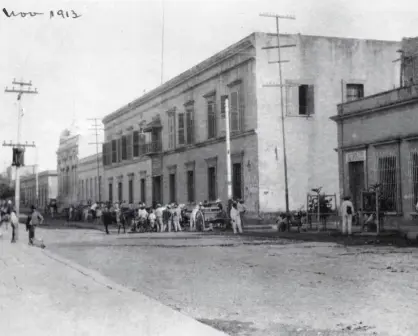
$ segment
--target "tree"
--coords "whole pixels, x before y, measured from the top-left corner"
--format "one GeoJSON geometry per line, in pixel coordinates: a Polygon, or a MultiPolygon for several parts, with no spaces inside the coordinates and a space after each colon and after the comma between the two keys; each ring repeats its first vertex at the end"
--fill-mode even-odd
{"type": "Polygon", "coordinates": [[[15,194],[15,191],[13,187],[10,187],[9,182],[7,179],[0,177],[0,199],[6,199],[13,198],[15,194]]]}

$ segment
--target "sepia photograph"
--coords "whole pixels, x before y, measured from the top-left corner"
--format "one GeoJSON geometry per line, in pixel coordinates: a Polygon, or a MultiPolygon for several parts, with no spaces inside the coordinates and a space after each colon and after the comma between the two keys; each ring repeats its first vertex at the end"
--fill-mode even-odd
{"type": "Polygon", "coordinates": [[[0,336],[418,336],[418,30],[418,7],[414,1],[312,0],[2,0],[0,20],[0,336]]]}

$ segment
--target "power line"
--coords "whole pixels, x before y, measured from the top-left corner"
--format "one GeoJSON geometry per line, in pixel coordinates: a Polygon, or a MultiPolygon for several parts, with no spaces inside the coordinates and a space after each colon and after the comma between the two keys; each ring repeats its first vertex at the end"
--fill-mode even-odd
{"type": "MultiPolygon", "coordinates": [[[[101,188],[100,169],[99,148],[99,144],[102,144],[102,142],[99,142],[99,132],[103,130],[104,130],[100,124],[98,124],[99,118],[92,118],[87,120],[94,121],[94,125],[88,130],[92,130],[96,140],[95,142],[91,142],[88,144],[92,144],[96,145],[96,150],[97,170],[97,182],[99,197],[99,202],[101,202],[101,188]]],[[[101,154],[104,155],[104,153],[101,154]]]]}
{"type": "MultiPolygon", "coordinates": [[[[23,115],[22,110],[22,96],[25,94],[38,94],[37,89],[31,91],[32,82],[17,81],[14,79],[12,83],[13,85],[12,89],[5,88],[5,93],[17,93],[18,109],[18,117],[17,138],[17,142],[15,143],[10,142],[9,144],[3,143],[3,146],[8,146],[13,147],[13,154],[14,158],[12,165],[15,165],[16,169],[15,186],[15,203],[16,213],[19,217],[20,203],[20,173],[19,169],[20,165],[24,165],[23,159],[24,153],[26,147],[35,147],[35,143],[29,144],[26,142],[25,144],[21,143],[21,139],[22,119],[23,115]],[[15,89],[14,85],[18,85],[18,88],[15,89]]],[[[36,198],[36,202],[38,201],[36,198]]]]}
{"type": "MultiPolygon", "coordinates": [[[[295,20],[295,16],[285,15],[281,15],[270,13],[261,13],[260,16],[267,17],[275,18],[276,22],[277,46],[270,46],[262,48],[264,49],[278,49],[278,60],[270,63],[279,63],[279,84],[277,85],[280,89],[281,113],[282,131],[283,153],[285,185],[285,192],[286,214],[288,220],[289,218],[289,196],[288,183],[287,160],[286,145],[285,128],[284,107],[283,92],[283,88],[282,69],[281,64],[285,62],[290,62],[287,60],[281,60],[281,49],[284,48],[294,47],[297,46],[293,44],[283,45],[280,44],[280,40],[279,19],[288,19],[295,20]]],[[[287,229],[290,231],[290,221],[288,221],[287,229]]],[[[274,85],[268,84],[267,87],[270,87],[274,85]]]]}

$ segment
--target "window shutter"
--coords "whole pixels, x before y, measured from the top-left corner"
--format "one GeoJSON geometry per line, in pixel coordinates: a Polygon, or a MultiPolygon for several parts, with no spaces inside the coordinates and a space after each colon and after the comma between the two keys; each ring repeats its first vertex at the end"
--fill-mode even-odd
{"type": "Polygon", "coordinates": [[[132,133],[127,136],[127,160],[132,160],[133,156],[133,135],[132,133]]]}
{"type": "Polygon", "coordinates": [[[246,130],[245,129],[245,103],[246,103],[245,99],[245,95],[244,90],[243,91],[240,87],[238,98],[239,96],[239,124],[238,126],[240,131],[246,130]]]}
{"type": "Polygon", "coordinates": [[[308,115],[311,115],[315,113],[315,100],[314,89],[314,85],[309,85],[308,88],[308,115]]]}
{"type": "Polygon", "coordinates": [[[299,115],[299,86],[295,85],[296,86],[286,86],[286,88],[285,93],[286,91],[285,97],[286,115],[289,116],[295,116],[299,115]]]}
{"type": "Polygon", "coordinates": [[[106,143],[103,143],[102,146],[102,165],[105,166],[106,166],[106,145],[107,147],[106,143]]]}

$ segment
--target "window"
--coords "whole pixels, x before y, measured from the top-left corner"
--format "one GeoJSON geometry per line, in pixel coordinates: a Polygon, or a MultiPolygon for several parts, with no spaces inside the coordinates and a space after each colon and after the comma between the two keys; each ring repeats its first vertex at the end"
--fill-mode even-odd
{"type": "Polygon", "coordinates": [[[108,198],[109,202],[113,203],[113,184],[111,183],[109,183],[108,188],[109,197],[108,198]]]}
{"type": "Polygon", "coordinates": [[[84,185],[84,180],[82,180],[81,183],[81,197],[84,201],[85,197],[84,199],[85,196],[84,185]]]}
{"type": "Polygon", "coordinates": [[[412,202],[412,208],[414,212],[416,211],[415,207],[418,202],[418,152],[411,152],[410,155],[410,163],[411,173],[412,191],[413,197],[412,202]]]}
{"type": "Polygon", "coordinates": [[[141,202],[146,202],[146,182],[145,178],[141,178],[140,183],[141,202]]]}
{"type": "Polygon", "coordinates": [[[397,174],[397,164],[395,156],[379,157],[378,160],[378,170],[379,182],[381,185],[381,192],[383,200],[381,206],[383,211],[392,211],[392,212],[397,210],[397,195],[398,191],[397,174]]]}
{"type": "Polygon", "coordinates": [[[140,136],[139,131],[134,131],[133,134],[133,157],[138,157],[140,153],[140,149],[139,151],[140,145],[140,136]]]}
{"type": "Polygon", "coordinates": [[[217,182],[216,175],[216,168],[214,167],[209,167],[208,170],[208,199],[209,201],[213,201],[216,200],[216,186],[217,182]]]}
{"type": "Polygon", "coordinates": [[[120,159],[124,160],[127,160],[127,138],[126,136],[122,136],[122,140],[121,138],[122,144],[121,143],[122,149],[122,158],[120,159]]]}
{"type": "Polygon", "coordinates": [[[176,202],[176,177],[175,173],[173,173],[169,175],[169,186],[170,198],[170,202],[176,202]]]}
{"type": "Polygon", "coordinates": [[[184,145],[185,143],[185,130],[184,117],[184,113],[179,113],[178,116],[178,144],[180,145],[184,145]]]}
{"type": "Polygon", "coordinates": [[[132,160],[133,156],[133,134],[130,134],[126,136],[127,142],[127,160],[132,160]]]}
{"type": "Polygon", "coordinates": [[[186,111],[187,132],[187,144],[193,144],[195,140],[194,123],[194,115],[193,106],[189,106],[186,111]]]}
{"type": "Polygon", "coordinates": [[[131,205],[134,201],[133,200],[134,196],[133,179],[130,179],[129,182],[128,186],[129,192],[129,202],[131,205]]]}
{"type": "Polygon", "coordinates": [[[232,169],[232,186],[233,198],[236,199],[241,199],[242,197],[242,168],[241,163],[234,163],[232,169]]]}
{"type": "Polygon", "coordinates": [[[194,187],[194,171],[192,170],[188,170],[187,173],[187,188],[188,202],[190,203],[195,201],[195,197],[194,192],[195,188],[194,187]]]}
{"type": "Polygon", "coordinates": [[[106,166],[107,164],[107,160],[106,162],[107,156],[107,143],[103,143],[102,146],[102,162],[103,166],[106,166]]]}
{"type": "Polygon", "coordinates": [[[228,99],[228,95],[224,95],[222,96],[221,97],[221,118],[223,119],[225,118],[226,108],[226,100],[228,99]]]}
{"type": "Polygon", "coordinates": [[[118,201],[121,202],[123,201],[123,186],[122,182],[118,182],[118,201]]]}
{"type": "Polygon", "coordinates": [[[362,84],[347,84],[346,87],[346,100],[347,102],[359,99],[364,97],[364,85],[362,84]]]}
{"type": "Polygon", "coordinates": [[[112,163],[116,163],[117,161],[117,140],[112,140],[111,144],[112,150],[112,163]]]}
{"type": "Polygon", "coordinates": [[[217,134],[216,125],[216,110],[215,97],[212,97],[207,100],[207,111],[208,117],[207,115],[208,121],[208,139],[215,138],[217,134]]]}
{"type": "Polygon", "coordinates": [[[120,138],[118,139],[117,140],[117,158],[118,158],[117,162],[121,162],[122,160],[122,150],[123,148],[122,143],[122,139],[120,138]]]}
{"type": "Polygon", "coordinates": [[[239,100],[239,94],[236,90],[235,92],[231,92],[230,107],[230,118],[229,123],[230,121],[230,131],[232,132],[236,132],[240,131],[240,121],[239,100]]]}
{"type": "Polygon", "coordinates": [[[174,113],[172,114],[170,114],[168,118],[168,135],[169,141],[168,148],[170,149],[174,149],[175,147],[175,117],[174,113]]]}
{"type": "Polygon", "coordinates": [[[90,197],[91,199],[94,198],[94,194],[93,196],[94,191],[93,182],[93,178],[90,178],[90,197]]]}
{"type": "Polygon", "coordinates": [[[314,86],[312,85],[299,85],[299,115],[306,115],[308,116],[314,113],[314,86]]]}

